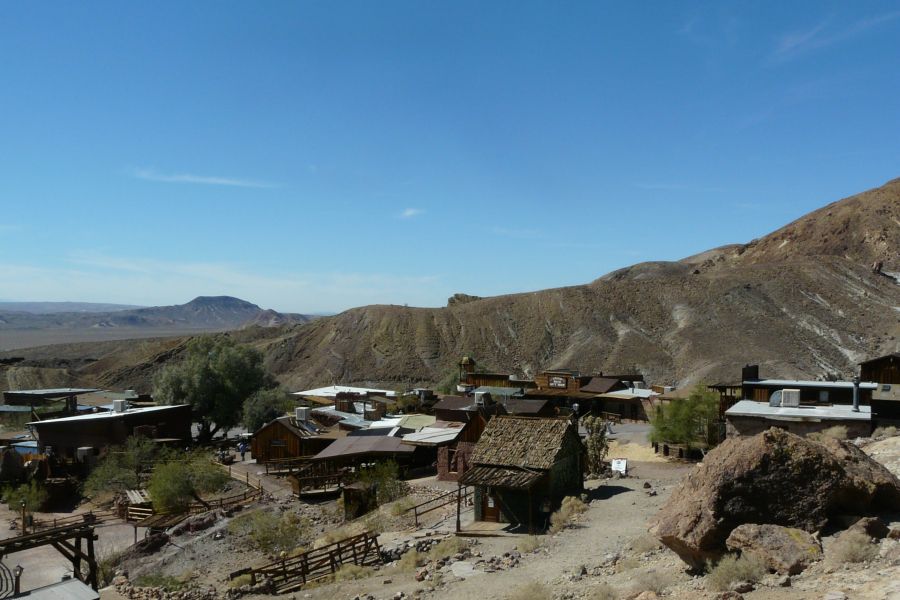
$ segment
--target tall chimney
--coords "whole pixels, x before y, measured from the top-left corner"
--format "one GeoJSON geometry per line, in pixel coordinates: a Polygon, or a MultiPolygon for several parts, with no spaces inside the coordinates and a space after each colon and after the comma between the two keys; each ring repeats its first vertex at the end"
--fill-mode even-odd
{"type": "Polygon", "coordinates": [[[853,376],[853,412],[859,412],[859,393],[860,379],[859,375],[853,376]]]}

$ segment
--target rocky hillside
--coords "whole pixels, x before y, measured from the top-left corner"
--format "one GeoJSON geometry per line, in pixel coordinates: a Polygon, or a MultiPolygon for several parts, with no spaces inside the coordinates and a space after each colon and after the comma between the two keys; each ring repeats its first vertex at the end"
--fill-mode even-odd
{"type": "MultiPolygon", "coordinates": [[[[489,298],[458,296],[445,308],[429,309],[394,306],[365,306],[303,324],[264,329],[251,328],[232,334],[264,351],[270,367],[289,388],[337,382],[395,384],[434,383],[447,377],[462,354],[471,354],[489,368],[527,375],[549,367],[568,367],[590,372],[639,368],[652,381],[682,386],[701,380],[735,380],[745,363],[759,363],[764,376],[816,378],[830,374],[851,375],[858,361],[900,349],[900,180],[829,205],[763,238],[744,244],[715,249],[682,261],[643,263],[611,273],[585,285],[489,298]],[[875,259],[885,262],[882,275],[870,271],[875,259]]],[[[41,360],[96,358],[94,364],[71,371],[71,376],[126,387],[139,387],[150,371],[178,350],[162,348],[161,343],[125,353],[103,346],[39,349],[23,354],[38,368],[41,360]]]]}

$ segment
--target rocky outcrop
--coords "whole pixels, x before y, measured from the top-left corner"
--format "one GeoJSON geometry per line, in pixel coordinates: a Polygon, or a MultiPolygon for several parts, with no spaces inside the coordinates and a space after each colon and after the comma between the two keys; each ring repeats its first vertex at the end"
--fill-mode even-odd
{"type": "Polygon", "coordinates": [[[777,429],[771,429],[753,437],[728,439],[708,454],[704,462],[685,478],[658,514],[652,530],[660,540],[694,568],[703,568],[707,561],[718,559],[726,550],[726,540],[733,530],[743,524],[774,524],[813,532],[822,528],[834,514],[871,514],[896,507],[900,499],[900,480],[853,445],[834,441],[820,443],[777,429]]]}
{"type": "Polygon", "coordinates": [[[768,524],[745,524],[737,527],[731,532],[726,541],[726,545],[729,550],[739,551],[743,554],[755,556],[770,570],[782,574],[793,575],[801,572],[812,563],[821,559],[823,555],[821,545],[815,537],[803,530],[768,524]]]}

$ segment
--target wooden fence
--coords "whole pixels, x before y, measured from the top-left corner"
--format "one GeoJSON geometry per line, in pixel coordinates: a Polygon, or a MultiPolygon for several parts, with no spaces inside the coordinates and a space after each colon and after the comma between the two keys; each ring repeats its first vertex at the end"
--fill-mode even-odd
{"type": "Polygon", "coordinates": [[[419,527],[419,517],[423,515],[453,503],[462,502],[474,495],[474,488],[467,486],[463,486],[462,488],[444,493],[437,497],[414,506],[404,511],[403,515],[412,511],[415,519],[415,525],[419,527]]]}
{"type": "Polygon", "coordinates": [[[286,473],[291,474],[295,471],[300,471],[310,463],[311,456],[301,456],[299,457],[293,457],[276,459],[274,458],[266,460],[263,464],[266,470],[266,474],[277,474],[286,473]]]}
{"type": "Polygon", "coordinates": [[[230,580],[242,576],[249,575],[251,585],[267,579],[273,582],[277,594],[297,591],[307,583],[332,575],[344,565],[349,564],[364,566],[382,565],[381,552],[376,535],[369,532],[364,533],[344,539],[320,548],[305,552],[295,557],[282,559],[257,568],[246,568],[230,574],[230,580]]]}

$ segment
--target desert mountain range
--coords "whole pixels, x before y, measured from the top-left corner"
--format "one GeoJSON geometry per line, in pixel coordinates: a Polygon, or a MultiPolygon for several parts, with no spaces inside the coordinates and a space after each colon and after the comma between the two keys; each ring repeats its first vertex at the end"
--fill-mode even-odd
{"type": "MultiPolygon", "coordinates": [[[[463,354],[473,355],[485,368],[527,376],[547,368],[571,368],[590,373],[638,369],[652,382],[684,386],[700,381],[735,381],[743,364],[759,363],[762,376],[814,378],[852,375],[860,360],[900,350],[900,182],[899,178],[879,187],[825,206],[758,240],[714,249],[676,262],[648,262],[621,269],[583,285],[487,298],[458,294],[443,308],[373,305],[299,324],[259,323],[275,327],[250,327],[229,333],[265,353],[268,366],[287,387],[298,389],[319,384],[346,383],[390,385],[432,384],[446,378],[463,354]],[[884,263],[881,274],[871,271],[876,260],[884,263]]],[[[41,347],[0,354],[0,358],[20,355],[24,360],[0,367],[0,385],[5,374],[8,387],[74,383],[123,388],[147,388],[153,371],[182,351],[184,337],[133,342],[108,342],[41,347]]]]}

